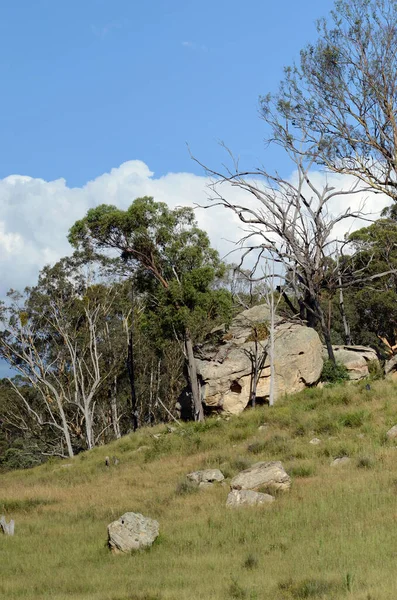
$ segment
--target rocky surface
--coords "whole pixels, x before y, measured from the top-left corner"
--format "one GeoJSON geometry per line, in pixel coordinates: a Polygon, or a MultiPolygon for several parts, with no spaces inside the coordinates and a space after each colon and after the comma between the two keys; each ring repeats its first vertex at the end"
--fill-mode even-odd
{"type": "MultiPolygon", "coordinates": [[[[354,346],[342,345],[340,346],[333,346],[336,362],[343,364],[347,368],[349,377],[352,380],[360,380],[366,378],[369,374],[368,363],[374,361],[379,361],[376,353],[372,348],[363,346],[354,346]]],[[[323,350],[323,358],[325,359],[329,357],[325,348],[323,350]]]]}
{"type": "Polygon", "coordinates": [[[259,462],[253,465],[249,468],[242,471],[231,480],[231,489],[240,490],[252,490],[256,491],[261,488],[277,491],[286,491],[290,489],[291,483],[291,479],[284,469],[282,463],[278,461],[271,461],[269,462],[259,462]]]}
{"type": "Polygon", "coordinates": [[[342,457],[341,457],[334,459],[330,465],[332,467],[336,467],[345,466],[351,462],[351,460],[349,457],[345,456],[344,456],[342,457]]]}
{"type": "Polygon", "coordinates": [[[394,425],[393,427],[388,430],[386,434],[389,440],[390,439],[396,439],[397,437],[397,425],[394,425]]]}
{"type": "Polygon", "coordinates": [[[202,484],[212,484],[216,482],[221,482],[224,480],[224,476],[222,472],[218,469],[205,469],[207,470],[202,470],[189,473],[186,477],[191,481],[203,487],[205,486],[202,484]]]}
{"type": "Polygon", "coordinates": [[[228,495],[226,503],[226,507],[230,508],[234,508],[242,506],[254,506],[272,503],[274,501],[274,497],[270,495],[250,490],[239,490],[233,489],[228,495]]]}
{"type": "Polygon", "coordinates": [[[385,363],[385,373],[386,377],[393,379],[397,379],[397,355],[395,356],[385,363]]]}
{"type": "MultiPolygon", "coordinates": [[[[250,385],[252,369],[252,357],[255,346],[253,339],[255,328],[258,332],[259,344],[262,349],[267,347],[268,341],[267,325],[270,320],[269,309],[264,305],[259,305],[237,315],[228,330],[220,328],[213,332],[213,337],[200,347],[197,353],[197,368],[202,381],[203,400],[208,407],[219,409],[231,414],[239,414],[245,409],[249,401],[250,385]]],[[[283,322],[281,318],[276,317],[275,344],[276,391],[278,396],[302,390],[305,386],[314,384],[319,380],[323,365],[321,341],[316,331],[300,324],[283,322]]],[[[266,401],[269,395],[270,381],[270,365],[267,357],[257,387],[257,402],[266,401]]]]}
{"type": "Polygon", "coordinates": [[[128,512],[123,515],[117,520],[108,525],[108,544],[111,550],[115,553],[127,553],[146,548],[151,546],[159,534],[159,522],[144,516],[138,513],[128,512]]]}

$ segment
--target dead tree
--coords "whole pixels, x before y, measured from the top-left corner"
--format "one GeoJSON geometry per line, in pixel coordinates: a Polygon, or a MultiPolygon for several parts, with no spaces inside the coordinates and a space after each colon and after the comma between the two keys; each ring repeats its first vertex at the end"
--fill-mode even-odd
{"type": "MultiPolygon", "coordinates": [[[[235,160],[233,169],[222,172],[210,169],[197,161],[213,179],[209,186],[211,206],[220,205],[234,212],[246,227],[246,232],[240,243],[243,249],[241,264],[249,257],[255,256],[252,277],[265,259],[273,260],[279,273],[291,289],[299,307],[299,315],[311,327],[320,327],[331,360],[335,362],[328,323],[321,304],[322,293],[329,287],[330,272],[328,265],[338,242],[334,230],[340,222],[366,218],[363,201],[358,210],[347,209],[343,212],[333,215],[331,206],[334,199],[364,193],[358,182],[348,190],[336,189],[327,183],[322,187],[316,186],[309,172],[315,161],[315,157],[302,155],[293,148],[286,148],[296,170],[296,178],[289,180],[276,174],[272,175],[263,169],[241,172],[235,160]],[[239,188],[247,193],[246,203],[238,204],[230,200],[227,193],[231,186],[239,188]]],[[[338,287],[336,270],[332,275],[332,290],[338,287]]]]}

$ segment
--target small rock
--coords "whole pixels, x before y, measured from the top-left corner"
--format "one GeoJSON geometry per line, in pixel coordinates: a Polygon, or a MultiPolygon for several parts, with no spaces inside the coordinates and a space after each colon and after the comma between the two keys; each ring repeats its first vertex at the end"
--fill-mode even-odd
{"type": "Polygon", "coordinates": [[[273,496],[266,494],[250,490],[239,490],[233,489],[228,495],[226,503],[226,507],[230,508],[234,508],[242,506],[255,506],[264,504],[271,503],[275,500],[273,496]]]}
{"type": "Polygon", "coordinates": [[[315,438],[311,439],[309,443],[313,445],[317,445],[321,443],[321,440],[318,438],[315,438]]]}
{"type": "Polygon", "coordinates": [[[205,489],[212,488],[214,484],[212,482],[202,481],[198,484],[198,485],[200,489],[205,489]]]}
{"type": "Polygon", "coordinates": [[[235,489],[239,490],[243,489],[248,490],[256,490],[261,487],[265,486],[276,491],[288,491],[291,485],[291,479],[284,469],[282,463],[278,461],[272,461],[268,462],[260,462],[247,469],[242,471],[231,480],[231,489],[235,489]]]}
{"type": "Polygon", "coordinates": [[[268,424],[263,424],[259,426],[258,429],[260,431],[264,431],[268,429],[268,424]]]}
{"type": "Polygon", "coordinates": [[[345,456],[337,458],[334,460],[333,460],[330,466],[332,467],[343,466],[347,465],[351,460],[349,457],[345,456]]]}
{"type": "Polygon", "coordinates": [[[144,445],[139,447],[133,452],[137,453],[144,452],[142,451],[150,450],[150,446],[146,445],[144,445]]]}
{"type": "Polygon", "coordinates": [[[393,439],[397,438],[397,424],[390,429],[388,430],[386,434],[389,439],[393,439]]]}
{"type": "Polygon", "coordinates": [[[113,464],[117,466],[119,463],[120,462],[118,458],[114,456],[112,457],[113,463],[113,464]]]}
{"type": "Polygon", "coordinates": [[[215,482],[220,482],[224,480],[224,476],[222,472],[218,469],[208,469],[206,470],[202,470],[190,473],[186,476],[189,480],[194,482],[198,484],[205,483],[209,483],[211,484],[215,482]]]}
{"type": "Polygon", "coordinates": [[[160,439],[162,434],[160,433],[156,434],[153,434],[153,438],[158,439],[160,439]]]}
{"type": "Polygon", "coordinates": [[[108,525],[108,544],[111,550],[116,554],[122,552],[126,553],[137,550],[143,549],[151,546],[159,534],[159,522],[144,516],[138,513],[128,512],[123,515],[117,520],[108,525]]]}
{"type": "Polygon", "coordinates": [[[317,384],[317,386],[316,387],[320,389],[324,388],[325,386],[325,382],[321,381],[317,384]]]}
{"type": "Polygon", "coordinates": [[[167,426],[168,431],[169,433],[173,433],[177,431],[177,428],[173,426],[167,426]]]}

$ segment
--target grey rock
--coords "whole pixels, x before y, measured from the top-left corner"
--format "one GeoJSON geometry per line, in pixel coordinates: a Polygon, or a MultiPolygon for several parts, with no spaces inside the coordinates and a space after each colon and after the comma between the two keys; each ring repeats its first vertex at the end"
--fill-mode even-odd
{"type": "Polygon", "coordinates": [[[389,375],[397,371],[397,355],[385,363],[385,374],[388,375],[389,375]]]}
{"type": "Polygon", "coordinates": [[[198,484],[205,483],[209,483],[211,484],[215,482],[220,482],[224,480],[224,476],[222,472],[218,469],[208,469],[204,470],[197,471],[190,473],[186,476],[189,480],[194,482],[198,484]]]}
{"type": "Polygon", "coordinates": [[[351,460],[349,457],[345,456],[344,457],[340,457],[335,459],[332,461],[330,466],[333,467],[345,466],[351,462],[351,460]]]}
{"type": "Polygon", "coordinates": [[[397,437],[397,425],[396,425],[389,429],[386,434],[389,439],[396,439],[397,437]]]}
{"type": "Polygon", "coordinates": [[[201,481],[198,485],[200,489],[208,489],[213,488],[214,484],[211,482],[201,481]]]}
{"type": "Polygon", "coordinates": [[[250,490],[239,490],[233,489],[228,495],[226,503],[226,507],[231,508],[235,508],[243,506],[255,506],[272,503],[275,500],[273,496],[266,494],[250,490]]]}
{"type": "Polygon", "coordinates": [[[117,520],[108,525],[108,544],[111,550],[115,553],[127,553],[146,548],[151,546],[159,534],[159,523],[155,520],[146,517],[139,513],[127,512],[117,520]]]}
{"type": "Polygon", "coordinates": [[[321,440],[318,438],[315,438],[311,439],[309,443],[313,445],[317,445],[321,443],[321,440]]]}
{"type": "Polygon", "coordinates": [[[290,489],[291,483],[291,479],[284,469],[282,463],[278,461],[272,461],[268,462],[259,462],[247,469],[242,471],[231,480],[231,489],[244,490],[256,490],[262,487],[277,491],[286,491],[290,489]]]}
{"type": "MultiPolygon", "coordinates": [[[[338,345],[340,346],[333,346],[334,353],[336,362],[343,364],[347,369],[350,380],[360,380],[369,376],[368,362],[379,361],[376,353],[371,347],[360,346],[338,345]]],[[[328,358],[327,350],[323,347],[323,357],[324,359],[328,358]]]]}

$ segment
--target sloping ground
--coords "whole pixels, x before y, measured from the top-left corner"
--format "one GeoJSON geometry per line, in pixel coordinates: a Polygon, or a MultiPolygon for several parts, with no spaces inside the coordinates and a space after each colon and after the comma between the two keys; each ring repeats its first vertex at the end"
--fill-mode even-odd
{"type": "Polygon", "coordinates": [[[0,537],[0,599],[103,600],[251,599],[276,600],[312,599],[393,600],[397,597],[396,561],[397,556],[397,442],[387,439],[385,432],[397,422],[397,386],[392,382],[373,382],[369,391],[361,384],[309,390],[279,402],[273,409],[261,408],[227,420],[210,419],[203,425],[187,424],[168,434],[165,426],[146,430],[106,447],[96,449],[67,462],[58,461],[27,471],[0,475],[0,512],[17,521],[15,538],[0,537]],[[272,505],[228,511],[225,507],[228,486],[194,491],[185,484],[184,474],[202,467],[219,467],[228,479],[253,462],[280,459],[293,480],[291,491],[277,497],[272,505]],[[160,535],[151,550],[131,555],[113,556],[106,547],[106,524],[128,511],[141,512],[160,521],[160,535]],[[349,455],[352,460],[344,466],[330,467],[333,458],[349,455]],[[119,464],[105,467],[105,456],[118,456],[119,464]],[[308,443],[316,436],[322,441],[317,445],[308,443]],[[152,435],[164,431],[158,440],[152,435]],[[257,430],[265,422],[269,426],[257,430]]]}

